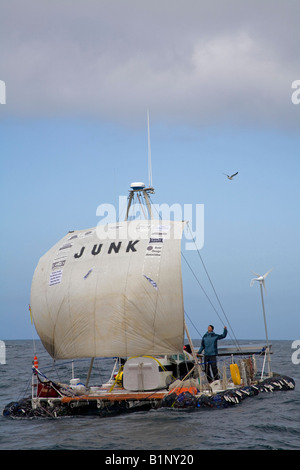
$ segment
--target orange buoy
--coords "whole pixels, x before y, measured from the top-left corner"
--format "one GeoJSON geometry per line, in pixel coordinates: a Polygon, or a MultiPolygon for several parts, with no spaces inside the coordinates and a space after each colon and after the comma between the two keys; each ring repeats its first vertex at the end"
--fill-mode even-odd
{"type": "Polygon", "coordinates": [[[37,356],[34,356],[34,358],[33,365],[35,369],[38,369],[38,361],[37,356]]]}

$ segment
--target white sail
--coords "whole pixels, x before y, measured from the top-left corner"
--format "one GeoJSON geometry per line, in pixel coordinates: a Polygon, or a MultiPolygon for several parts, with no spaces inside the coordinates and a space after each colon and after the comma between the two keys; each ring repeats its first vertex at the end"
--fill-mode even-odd
{"type": "Polygon", "coordinates": [[[43,256],[40,260],[34,274],[31,291],[31,311],[36,329],[44,346],[51,356],[57,359],[88,357],[102,357],[171,354],[182,351],[184,336],[184,313],[182,289],[180,247],[184,222],[146,220],[110,224],[92,229],[69,233],[43,256]]]}

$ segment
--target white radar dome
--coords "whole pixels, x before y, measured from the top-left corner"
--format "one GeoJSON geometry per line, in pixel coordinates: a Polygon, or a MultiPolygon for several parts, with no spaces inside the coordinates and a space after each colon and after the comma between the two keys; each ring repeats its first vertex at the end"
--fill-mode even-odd
{"type": "Polygon", "coordinates": [[[141,190],[145,188],[145,184],[142,182],[135,182],[131,184],[130,187],[134,190],[141,190]]]}

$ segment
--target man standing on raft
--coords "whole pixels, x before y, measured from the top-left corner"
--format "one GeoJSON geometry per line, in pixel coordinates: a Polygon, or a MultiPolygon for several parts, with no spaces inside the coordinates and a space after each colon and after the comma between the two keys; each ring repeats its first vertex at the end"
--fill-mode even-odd
{"type": "Polygon", "coordinates": [[[204,360],[205,372],[209,383],[215,380],[219,380],[219,376],[217,366],[217,361],[216,357],[218,354],[217,341],[226,337],[227,335],[227,327],[224,327],[223,334],[217,335],[219,334],[214,333],[214,328],[212,325],[208,325],[208,331],[204,335],[202,339],[201,346],[198,352],[199,356],[203,350],[205,351],[204,356],[204,360]]]}

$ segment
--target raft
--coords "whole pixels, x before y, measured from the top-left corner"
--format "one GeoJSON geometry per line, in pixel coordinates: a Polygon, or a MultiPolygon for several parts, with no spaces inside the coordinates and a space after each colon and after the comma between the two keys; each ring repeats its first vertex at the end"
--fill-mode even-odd
{"type": "Polygon", "coordinates": [[[123,390],[112,393],[106,392],[102,394],[58,397],[45,397],[37,398],[33,407],[32,398],[26,398],[19,401],[10,403],[3,409],[3,416],[14,419],[42,417],[57,418],[65,416],[94,415],[105,417],[123,413],[130,413],[136,411],[146,411],[152,409],[157,410],[161,408],[198,410],[211,409],[222,409],[238,405],[249,397],[254,397],[262,393],[270,393],[278,391],[287,391],[295,389],[295,381],[288,376],[280,375],[246,386],[237,387],[209,395],[187,387],[183,384],[180,389],[149,392],[137,392],[129,393],[123,390]]]}

